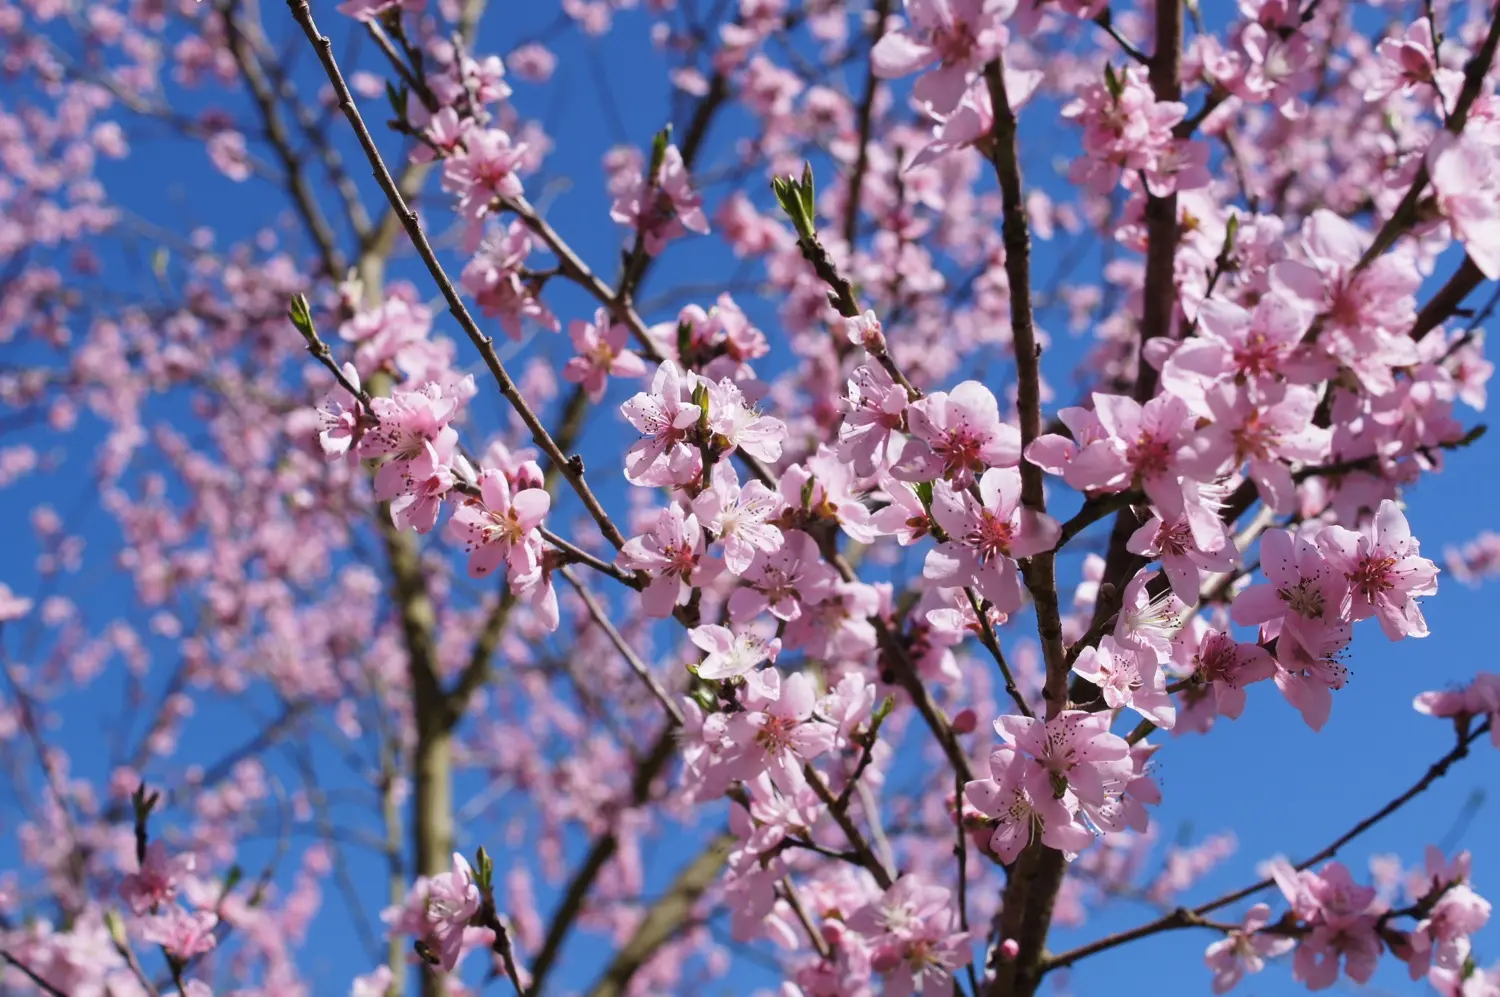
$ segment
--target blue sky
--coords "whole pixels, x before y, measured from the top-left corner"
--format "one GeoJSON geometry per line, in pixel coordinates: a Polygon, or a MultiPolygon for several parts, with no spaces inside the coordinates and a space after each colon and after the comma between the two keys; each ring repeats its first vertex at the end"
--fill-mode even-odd
{"type": "MultiPolygon", "coordinates": [[[[1358,628],[1350,659],[1354,679],[1336,696],[1332,720],[1320,734],[1312,733],[1269,684],[1251,690],[1247,715],[1237,723],[1220,722],[1209,742],[1167,738],[1156,764],[1166,801],[1158,812],[1162,841],[1229,831],[1239,839],[1239,854],[1204,879],[1184,900],[1197,903],[1257,878],[1255,863],[1279,853],[1298,858],[1315,850],[1414,781],[1453,741],[1449,726],[1412,712],[1411,698],[1422,691],[1464,681],[1480,669],[1494,669],[1488,613],[1495,607],[1495,589],[1469,589],[1444,578],[1440,594],[1425,605],[1433,636],[1391,645],[1372,623],[1358,628]]],[[[563,73],[546,88],[516,82],[516,104],[541,119],[556,142],[545,187],[531,187],[552,222],[604,276],[611,276],[623,230],[609,221],[599,160],[610,146],[626,140],[644,146],[662,122],[671,97],[660,66],[645,40],[646,17],[627,11],[614,34],[598,44],[569,31],[555,37],[563,73]]],[[[179,233],[209,223],[238,238],[265,224],[284,225],[281,203],[265,185],[234,185],[211,169],[201,148],[161,139],[136,142],[132,158],[103,172],[115,198],[156,224],[179,233]]],[[[1416,803],[1356,843],[1342,857],[1362,875],[1370,855],[1392,852],[1417,863],[1427,843],[1453,836],[1458,846],[1478,849],[1474,878],[1480,891],[1500,889],[1500,855],[1482,850],[1500,781],[1491,748],[1481,744],[1475,755],[1416,803]],[[1481,806],[1471,823],[1454,824],[1476,798],[1481,806]]],[[[1486,497],[1500,480],[1500,442],[1492,435],[1450,458],[1448,473],[1427,478],[1407,494],[1410,520],[1430,557],[1496,523],[1486,497]]],[[[1090,960],[1071,974],[1072,992],[1168,996],[1206,993],[1208,976],[1197,960],[1210,935],[1181,931],[1090,960]]],[[[72,527],[88,540],[88,571],[62,583],[95,621],[137,614],[127,582],[106,568],[113,530],[98,513],[72,527]]],[[[317,994],[340,995],[366,961],[337,898],[331,895],[304,958],[317,994]]],[[[66,515],[93,502],[85,471],[87,449],[73,444],[62,473],[33,477],[0,492],[0,520],[18,524],[41,501],[66,515]]],[[[239,742],[272,707],[255,698],[207,705],[187,724],[182,757],[214,758],[239,742]]],[[[71,703],[56,740],[71,751],[80,770],[103,767],[97,730],[116,723],[119,684],[106,681],[71,703]]],[[[709,239],[672,248],[642,289],[642,301],[677,284],[711,284],[735,269],[731,255],[709,239]]],[[[552,4],[508,5],[492,13],[477,50],[502,51],[547,29],[557,15],[552,4]]],[[[1084,928],[1058,934],[1052,948],[1060,950],[1152,917],[1151,910],[1125,905],[1098,912],[1084,928]]],[[[24,529],[0,567],[0,578],[22,593],[35,592],[33,540],[24,529]]],[[[601,964],[596,938],[576,935],[557,982],[583,987],[601,964]]],[[[613,405],[605,404],[592,417],[599,432],[582,445],[591,467],[606,469],[620,432],[613,405]]],[[[1054,317],[1055,342],[1045,361],[1054,386],[1065,392],[1082,343],[1067,336],[1054,317]]],[[[1241,986],[1240,994],[1264,996],[1302,992],[1280,965],[1241,986]]],[[[734,111],[718,120],[704,162],[722,161],[744,120],[734,111]]],[[[1427,992],[1392,963],[1377,977],[1376,990],[1393,994],[1427,992]]],[[[372,911],[382,904],[378,867],[371,858],[353,868],[372,911]]],[[[739,995],[768,980],[749,964],[709,992],[739,995]]],[[[1041,164],[1071,148],[1045,145],[1057,133],[1038,128],[1027,147],[1028,163],[1041,164]]],[[[563,322],[592,314],[592,304],[565,292],[550,300],[563,322]]],[[[735,296],[776,342],[775,303],[735,296]]],[[[265,6],[273,41],[294,37],[281,4],[265,6]]],[[[1060,259],[1057,245],[1037,245],[1037,272],[1048,274],[1060,259]]],[[[524,348],[563,357],[567,338],[542,338],[524,348]]],[[[1480,962],[1493,962],[1500,932],[1480,936],[1480,962]]],[[[695,847],[686,833],[656,847],[662,855],[695,847]]],[[[3,635],[11,656],[25,655],[25,630],[3,635]]],[[[317,10],[326,30],[345,27],[330,3],[317,10]]],[[[499,398],[475,405],[480,417],[504,418],[499,398]]],[[[484,840],[484,828],[466,828],[460,842],[468,851],[484,840]]],[[[319,82],[306,58],[297,77],[312,89],[319,82]]],[[[407,259],[395,271],[430,289],[407,259]]],[[[623,487],[604,488],[605,500],[623,509],[623,487]]],[[[133,281],[124,256],[114,253],[122,285],[133,281]]],[[[382,101],[364,104],[371,123],[384,119],[382,101]]],[[[15,439],[50,446],[55,438],[21,432],[15,439]]],[[[1064,560],[1063,585],[1076,581],[1076,559],[1064,560]]],[[[1055,501],[1065,515],[1078,501],[1060,490],[1055,501]]],[[[7,833],[0,840],[0,858],[13,848],[7,833]]],[[[671,872],[668,858],[652,880],[671,872]]],[[[254,846],[244,864],[255,869],[254,846]]]]}

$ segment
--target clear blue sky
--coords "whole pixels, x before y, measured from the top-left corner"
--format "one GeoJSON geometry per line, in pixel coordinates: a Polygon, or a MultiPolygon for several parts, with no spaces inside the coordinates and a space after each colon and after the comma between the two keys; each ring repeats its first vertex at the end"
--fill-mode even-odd
{"type": "MultiPolygon", "coordinates": [[[[1314,735],[1268,683],[1251,691],[1247,715],[1238,723],[1221,722],[1208,742],[1168,739],[1156,766],[1167,802],[1157,811],[1163,841],[1233,831],[1241,851],[1185,898],[1196,903],[1256,878],[1255,863],[1281,852],[1297,859],[1322,845],[1416,779],[1452,743],[1449,726],[1412,712],[1411,697],[1495,668],[1489,624],[1497,590],[1471,590],[1444,578],[1440,595],[1425,605],[1433,634],[1426,640],[1389,644],[1373,625],[1359,627],[1351,655],[1353,681],[1336,695],[1332,721],[1314,735]]],[[[644,145],[663,121],[669,88],[645,38],[646,18],[639,11],[620,14],[617,31],[599,45],[570,31],[556,37],[563,73],[544,89],[516,81],[515,102],[544,122],[557,144],[547,172],[554,185],[531,190],[552,221],[603,274],[611,275],[621,230],[608,220],[599,159],[617,141],[644,145]]],[[[141,216],[182,234],[195,224],[209,224],[238,239],[260,224],[281,223],[282,200],[262,184],[234,185],[213,171],[200,148],[159,140],[137,141],[131,159],[103,171],[114,196],[141,216]]],[[[1487,799],[1458,842],[1479,851],[1474,874],[1481,893],[1500,889],[1500,853],[1484,847],[1500,779],[1492,748],[1485,746],[1419,802],[1356,843],[1343,857],[1362,875],[1369,856],[1393,851],[1416,863],[1426,843],[1445,838],[1471,798],[1487,799]]],[[[1425,480],[1408,494],[1410,518],[1430,557],[1496,523],[1487,496],[1500,481],[1500,443],[1493,435],[1451,458],[1448,473],[1425,480]]],[[[1198,960],[1208,935],[1183,931],[1085,962],[1072,977],[1073,992],[1174,997],[1207,992],[1208,975],[1198,960]]],[[[140,619],[128,586],[107,564],[113,530],[97,512],[75,527],[89,542],[86,573],[64,579],[65,590],[98,622],[120,615],[140,619]]],[[[330,883],[328,900],[303,960],[318,994],[339,995],[366,962],[330,883]]],[[[0,492],[0,521],[18,524],[39,501],[64,513],[90,505],[86,449],[71,443],[63,474],[36,476],[0,492]]],[[[106,680],[72,704],[56,740],[70,749],[80,772],[97,775],[99,725],[116,723],[118,685],[106,680]]],[[[270,709],[255,698],[206,706],[188,722],[183,757],[215,758],[256,726],[246,711],[270,709]]],[[[731,255],[706,240],[677,246],[654,272],[642,299],[675,285],[723,280],[735,268],[731,255]]],[[[505,50],[553,23],[554,6],[505,4],[492,11],[479,51],[505,50]]],[[[18,529],[0,566],[0,578],[22,594],[36,591],[30,530],[18,529]]],[[[1087,926],[1054,939],[1058,950],[1151,917],[1151,911],[1127,905],[1097,913],[1087,926]]],[[[600,964],[598,939],[576,935],[558,982],[584,986],[600,964]]],[[[1064,393],[1080,349],[1054,317],[1055,346],[1045,361],[1054,384],[1064,393]]],[[[1259,997],[1300,992],[1286,967],[1275,967],[1238,991],[1259,997]]],[[[718,120],[705,163],[720,161],[743,120],[734,111],[718,120]]],[[[379,866],[371,858],[354,867],[373,912],[382,904],[379,866]]],[[[1412,984],[1391,964],[1376,980],[1382,994],[1426,993],[1426,983],[1412,984]]],[[[776,342],[775,303],[736,297],[776,342]]],[[[563,322],[591,314],[593,306],[564,293],[553,301],[563,322]]],[[[752,970],[726,979],[712,992],[741,995],[764,975],[752,970]]],[[[265,6],[274,40],[292,37],[281,4],[265,6]]],[[[1050,158],[1069,147],[1028,146],[1033,181],[1050,158]]],[[[1481,964],[1500,956],[1500,934],[1492,929],[1479,940],[1481,964]]],[[[613,406],[602,406],[595,417],[605,440],[617,440],[613,406]]],[[[1048,273],[1058,260],[1057,247],[1043,243],[1036,249],[1038,273],[1048,273]]],[[[325,27],[344,28],[331,3],[316,4],[325,27]]],[[[14,848],[7,814],[0,825],[0,858],[14,848]]],[[[481,828],[465,828],[460,843],[468,851],[485,839],[481,828]]],[[[565,336],[528,345],[564,356],[565,336]]],[[[21,653],[24,632],[4,635],[11,655],[21,653]]],[[[595,456],[585,441],[590,467],[609,467],[608,453],[595,456]]],[[[1076,559],[1063,562],[1064,586],[1076,580],[1076,559]]],[[[365,106],[372,122],[385,118],[380,101],[365,106]]],[[[317,86],[305,59],[298,79],[317,86]]],[[[14,440],[49,441],[51,436],[17,433],[14,440]]],[[[669,839],[655,854],[670,855],[678,842],[669,839]]],[[[619,503],[622,490],[613,487],[605,500],[619,503]]],[[[121,287],[138,279],[119,272],[121,287]]],[[[253,847],[245,867],[257,868],[253,847]]]]}

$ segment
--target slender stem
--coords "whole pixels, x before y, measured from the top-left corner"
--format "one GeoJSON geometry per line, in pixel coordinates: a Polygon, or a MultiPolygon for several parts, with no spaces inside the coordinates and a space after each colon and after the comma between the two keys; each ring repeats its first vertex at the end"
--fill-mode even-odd
{"type": "Polygon", "coordinates": [[[472,317],[431,246],[416,212],[409,207],[361,116],[335,58],[331,40],[320,33],[314,21],[308,0],[287,0],[293,16],[318,53],[318,57],[335,92],[338,105],[355,132],[379,184],[448,305],[449,311],[479,352],[501,392],[522,419],[537,444],[570,483],[606,538],[617,548],[624,547],[625,539],[584,480],[581,461],[563,454],[540,419],[530,407],[496,353],[492,338],[484,334],[472,317]]]}
{"type": "Polygon", "coordinates": [[[644,683],[666,712],[673,727],[682,727],[685,723],[685,718],[679,706],[651,672],[649,668],[624,639],[596,598],[568,568],[564,567],[558,571],[575,589],[584,603],[590,616],[603,631],[639,679],[644,683]]]}
{"type": "MultiPolygon", "coordinates": [[[[1273,879],[1267,878],[1192,909],[1180,908],[1154,921],[1117,933],[1049,958],[1044,962],[1043,973],[1071,965],[1085,958],[1164,931],[1197,926],[1220,927],[1204,920],[1204,916],[1248,897],[1275,884],[1273,879]]],[[[1472,743],[1489,732],[1493,721],[1487,721],[1471,731],[1461,732],[1455,746],[1433,764],[1416,783],[1312,856],[1293,866],[1299,871],[1331,858],[1343,847],[1413,800],[1446,774],[1453,765],[1467,756],[1472,743]]]]}

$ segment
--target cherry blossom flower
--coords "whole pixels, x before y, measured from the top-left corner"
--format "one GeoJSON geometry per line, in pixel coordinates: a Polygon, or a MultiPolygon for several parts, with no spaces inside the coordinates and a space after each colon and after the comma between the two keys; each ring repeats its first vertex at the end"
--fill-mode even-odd
{"type": "Polygon", "coordinates": [[[6,584],[0,582],[0,624],[23,618],[29,613],[34,603],[32,599],[16,596],[6,584]]]}
{"type": "Polygon", "coordinates": [[[893,381],[885,370],[877,364],[865,364],[855,368],[847,383],[847,389],[839,404],[847,412],[840,425],[837,452],[841,459],[852,463],[856,474],[870,476],[887,463],[894,434],[902,428],[908,403],[907,392],[893,381]]]}
{"type": "Polygon", "coordinates": [[[782,545],[782,531],[769,521],[781,510],[781,497],[758,481],[750,482],[742,488],[732,462],[720,460],[710,473],[711,484],[694,499],[692,508],[700,523],[713,533],[722,545],[725,568],[732,573],[740,576],[748,569],[757,551],[772,553],[782,545]]]}
{"type": "Polygon", "coordinates": [[[1208,684],[1211,689],[1215,708],[1220,715],[1236,719],[1242,714],[1246,700],[1245,687],[1252,683],[1272,678],[1276,672],[1275,662],[1267,651],[1260,645],[1236,641],[1232,635],[1214,630],[1198,619],[1181,630],[1174,643],[1173,659],[1188,672],[1194,682],[1208,684]]]}
{"type": "Polygon", "coordinates": [[[1500,673],[1479,672],[1464,688],[1424,692],[1415,697],[1413,705],[1418,712],[1441,718],[1467,718],[1488,717],[1491,726],[1490,737],[1492,744],[1500,748],[1500,673]]]}
{"type": "Polygon", "coordinates": [[[979,481],[980,500],[967,493],[958,493],[941,481],[933,490],[932,515],[950,538],[928,552],[923,575],[935,581],[961,585],[972,584],[1002,612],[1009,614],[1021,609],[1021,597],[1018,568],[1013,558],[1028,557],[1054,547],[1061,528],[1051,518],[1020,506],[1020,473],[1013,468],[991,468],[979,481]]]}
{"type": "Polygon", "coordinates": [[[780,650],[781,641],[775,638],[768,640],[752,632],[744,631],[737,633],[723,626],[709,625],[690,629],[688,634],[693,643],[709,654],[695,669],[701,679],[720,680],[743,676],[767,661],[774,662],[780,650]]]}
{"type": "MultiPolygon", "coordinates": [[[[341,386],[335,386],[318,410],[319,424],[319,445],[330,460],[335,460],[345,457],[353,447],[357,450],[366,425],[361,419],[362,405],[341,386]]],[[[346,362],[341,369],[349,383],[358,390],[361,386],[359,375],[353,364],[346,362]]]]}
{"type": "Polygon", "coordinates": [[[1066,853],[1077,853],[1093,843],[1093,834],[1076,819],[1069,808],[1070,794],[1058,798],[1043,774],[1023,756],[1016,753],[996,752],[991,761],[991,778],[967,783],[964,788],[965,798],[982,814],[994,820],[994,829],[987,842],[990,849],[1004,864],[1011,864],[1038,835],[1043,843],[1066,853]]]}
{"type": "Polygon", "coordinates": [[[463,947],[465,929],[480,909],[481,897],[472,869],[462,854],[454,853],[451,870],[433,877],[427,882],[424,910],[426,924],[423,940],[438,961],[438,965],[446,972],[453,971],[463,947]]]}
{"type": "Polygon", "coordinates": [[[1127,549],[1133,553],[1160,559],[1162,569],[1170,582],[1172,593],[1185,604],[1192,605],[1198,601],[1203,573],[1229,572],[1240,562],[1232,539],[1225,530],[1219,548],[1208,552],[1198,549],[1185,519],[1178,519],[1169,524],[1154,514],[1127,540],[1127,549]]]}
{"type": "Polygon", "coordinates": [[[704,556],[705,537],[697,517],[675,503],[659,512],[652,531],[627,541],[617,560],[622,567],[650,571],[654,577],[642,593],[642,607],[649,616],[661,618],[671,615],[673,609],[687,599],[693,587],[705,584],[715,576],[723,563],[704,556]]]}
{"type": "Polygon", "coordinates": [[[1165,690],[1165,679],[1153,656],[1119,644],[1112,637],[1104,636],[1096,647],[1087,647],[1080,653],[1073,667],[1074,672],[1082,678],[1100,687],[1106,705],[1113,709],[1128,708],[1165,730],[1175,725],[1176,709],[1165,690]]]}
{"type": "Polygon", "coordinates": [[[486,468],[478,477],[479,498],[467,498],[454,513],[449,529],[455,541],[462,544],[469,555],[468,570],[471,577],[485,577],[503,561],[509,565],[513,585],[538,569],[541,555],[541,537],[538,529],[550,508],[551,496],[544,488],[527,488],[514,491],[502,472],[486,468]]]}
{"type": "Polygon", "coordinates": [[[522,339],[524,321],[529,319],[542,328],[556,332],[560,327],[558,320],[542,301],[538,294],[522,277],[522,269],[532,249],[531,234],[520,221],[511,221],[507,226],[482,241],[460,275],[460,284],[475,300],[484,315],[498,319],[502,329],[513,341],[522,339]]]}
{"type": "Polygon", "coordinates": [[[220,920],[214,912],[201,910],[190,912],[175,903],[169,903],[157,913],[143,921],[140,930],[141,938],[159,945],[173,958],[183,962],[214,949],[218,941],[214,931],[220,920]]]}
{"type": "Polygon", "coordinates": [[[1427,163],[1439,210],[1462,242],[1470,260],[1491,280],[1500,278],[1500,183],[1496,182],[1492,168],[1493,150],[1475,137],[1468,135],[1455,135],[1445,130],[1438,133],[1427,153],[1427,163]]]}
{"type": "Polygon", "coordinates": [[[703,235],[709,232],[707,219],[702,209],[702,199],[693,188],[681,154],[675,145],[667,144],[655,177],[645,177],[637,164],[619,178],[618,192],[609,213],[615,221],[638,231],[642,236],[646,253],[652,256],[660,255],[669,241],[681,237],[690,231],[703,235]]]}
{"type": "Polygon", "coordinates": [[[1341,572],[1329,561],[1324,551],[1305,536],[1295,536],[1286,530],[1268,530],[1261,539],[1261,565],[1268,581],[1245,590],[1231,605],[1233,622],[1242,625],[1255,625],[1280,620],[1282,637],[1296,642],[1309,652],[1315,652],[1323,643],[1330,630],[1339,626],[1350,589],[1341,572]]]}
{"type": "Polygon", "coordinates": [[[1411,534],[1407,520],[1396,503],[1388,499],[1382,501],[1369,527],[1358,533],[1332,524],[1319,534],[1318,543],[1335,569],[1342,571],[1350,589],[1350,615],[1356,620],[1377,616],[1388,639],[1399,640],[1406,636],[1425,637],[1428,631],[1416,597],[1435,593],[1438,568],[1431,561],[1419,555],[1420,544],[1411,534]]]}
{"type": "Polygon", "coordinates": [[[564,366],[563,375],[566,380],[583,385],[591,401],[598,403],[603,397],[609,376],[639,378],[645,374],[645,366],[640,357],[624,347],[630,331],[624,324],[611,322],[607,310],[601,308],[596,313],[592,323],[575,320],[569,325],[569,333],[577,354],[564,366]]]}
{"type": "Polygon", "coordinates": [[[875,947],[870,964],[887,979],[884,992],[895,997],[945,997],[953,991],[953,971],[971,961],[970,934],[960,929],[949,889],[925,883],[915,875],[907,874],[896,881],[879,900],[853,913],[848,926],[870,938],[875,947]]]}
{"type": "Polygon", "coordinates": [[[145,860],[137,872],[126,874],[120,885],[121,897],[135,914],[144,915],[173,900],[186,875],[195,870],[196,858],[190,853],[170,854],[162,841],[151,841],[147,847],[145,860]]]}
{"type": "Polygon", "coordinates": [[[497,212],[499,199],[519,197],[525,192],[517,172],[527,152],[527,146],[514,143],[510,135],[501,129],[474,127],[465,132],[463,145],[445,161],[442,180],[443,189],[457,196],[457,210],[468,222],[464,247],[471,252],[479,245],[482,219],[497,212]]]}
{"type": "Polygon", "coordinates": [[[627,452],[626,477],[632,484],[653,483],[662,477],[663,472],[670,474],[673,463],[693,458],[686,442],[688,430],[697,424],[701,414],[699,406],[682,396],[696,385],[694,376],[683,371],[674,361],[663,361],[654,375],[650,391],[639,393],[620,407],[627,420],[644,436],[627,452]]]}
{"type": "Polygon", "coordinates": [[[742,573],[743,587],[736,589],[729,600],[730,619],[736,622],[748,621],[768,611],[779,620],[794,621],[807,605],[814,604],[828,597],[837,575],[823,560],[816,543],[808,534],[799,530],[787,530],[779,550],[757,553],[749,568],[742,573]]]}
{"type": "Polygon", "coordinates": [[[835,728],[812,717],[817,697],[807,676],[799,671],[783,679],[775,669],[749,673],[741,697],[745,710],[730,717],[725,733],[733,748],[735,764],[742,779],[766,771],[780,791],[792,793],[806,785],[801,766],[834,747],[835,728]]]}
{"type": "Polygon", "coordinates": [[[1226,994],[1246,976],[1263,971],[1266,960],[1283,955],[1296,945],[1296,939],[1262,932],[1272,919],[1269,905],[1262,903],[1253,906],[1246,914],[1239,928],[1223,939],[1211,944],[1205,952],[1205,962],[1214,973],[1212,988],[1215,994],[1226,994]]]}
{"type": "Polygon", "coordinates": [[[924,481],[940,477],[948,479],[958,488],[964,488],[988,467],[1016,467],[1020,458],[1019,431],[1000,421],[997,402],[988,388],[976,381],[964,381],[951,392],[935,392],[910,405],[906,415],[912,437],[892,473],[901,480],[924,481]]]}
{"type": "Polygon", "coordinates": [[[914,95],[935,113],[944,115],[953,109],[965,91],[970,76],[998,55],[1008,36],[1003,23],[1017,9],[1016,0],[904,0],[909,27],[884,33],[871,54],[871,64],[876,75],[889,80],[909,75],[936,62],[940,64],[920,77],[913,88],[914,95]]]}

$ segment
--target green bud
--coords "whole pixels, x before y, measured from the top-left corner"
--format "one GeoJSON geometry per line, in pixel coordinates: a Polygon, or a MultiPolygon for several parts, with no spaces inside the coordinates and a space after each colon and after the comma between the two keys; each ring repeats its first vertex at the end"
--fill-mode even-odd
{"type": "Polygon", "coordinates": [[[1226,228],[1223,246],[1223,253],[1227,256],[1231,254],[1235,247],[1236,239],[1239,226],[1239,216],[1237,213],[1230,215],[1226,223],[1226,228]]]}
{"type": "Polygon", "coordinates": [[[895,704],[895,698],[891,695],[887,695],[878,705],[873,715],[873,726],[877,728],[890,715],[894,708],[895,704]]]}
{"type": "Polygon", "coordinates": [[[924,482],[916,482],[913,487],[916,494],[921,501],[924,508],[930,512],[933,500],[933,486],[932,482],[922,481],[924,482]]]}
{"type": "Polygon", "coordinates": [[[481,890],[488,894],[492,888],[493,876],[493,862],[485,847],[481,845],[477,850],[475,863],[476,881],[481,890]]]}
{"type": "Polygon", "coordinates": [[[289,309],[289,319],[302,335],[310,338],[316,334],[310,311],[310,307],[305,295],[298,293],[292,297],[289,309]]]}
{"type": "Polygon", "coordinates": [[[1105,68],[1105,80],[1107,89],[1111,96],[1116,102],[1123,95],[1123,84],[1119,77],[1115,72],[1111,64],[1106,63],[1105,68]]]}
{"type": "Polygon", "coordinates": [[[672,126],[669,122],[653,137],[649,176],[654,183],[659,177],[660,170],[663,164],[666,150],[669,144],[672,130],[672,126]]]}
{"type": "Polygon", "coordinates": [[[810,162],[805,161],[799,193],[800,197],[800,203],[809,231],[813,230],[816,224],[815,185],[812,169],[810,162]]]}
{"type": "Polygon", "coordinates": [[[105,911],[104,917],[106,929],[112,941],[117,948],[124,949],[128,946],[127,938],[124,924],[118,912],[112,908],[105,911]]]}

